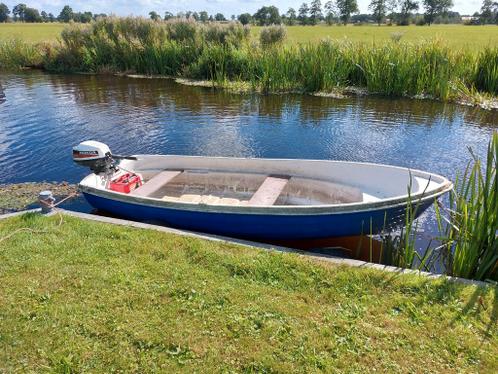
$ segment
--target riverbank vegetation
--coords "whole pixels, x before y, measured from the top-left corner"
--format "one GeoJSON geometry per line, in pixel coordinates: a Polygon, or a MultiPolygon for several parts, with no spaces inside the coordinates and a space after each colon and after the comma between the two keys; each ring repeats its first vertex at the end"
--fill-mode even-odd
{"type": "MultiPolygon", "coordinates": [[[[404,268],[416,269],[437,272],[443,272],[448,275],[497,283],[498,277],[498,132],[495,132],[488,146],[487,158],[483,161],[472,155],[473,159],[462,174],[456,178],[454,190],[449,193],[449,201],[447,205],[438,202],[435,206],[439,235],[431,239],[431,243],[424,249],[419,248],[418,242],[421,234],[417,230],[416,217],[417,201],[408,204],[406,221],[403,228],[398,232],[387,231],[381,235],[381,245],[379,262],[404,268]]],[[[371,262],[377,260],[370,257],[371,262]]]]}
{"type": "Polygon", "coordinates": [[[197,371],[278,372],[341,371],[418,372],[421,367],[428,372],[496,372],[498,344],[496,290],[412,275],[399,275],[371,269],[346,267],[308,260],[291,254],[279,254],[218,242],[213,242],[158,232],[86,221],[66,216],[43,217],[34,213],[0,222],[0,322],[1,330],[0,371],[43,371],[66,372],[102,371],[197,371]]]}
{"type": "Polygon", "coordinates": [[[210,81],[215,85],[222,87],[234,82],[252,90],[264,92],[335,92],[350,86],[363,88],[366,92],[390,96],[428,97],[443,100],[457,100],[477,97],[481,100],[498,93],[498,47],[488,47],[476,53],[452,48],[437,40],[414,43],[392,40],[386,43],[358,43],[326,39],[316,43],[282,45],[282,39],[277,43],[266,43],[262,46],[250,39],[250,30],[239,23],[219,24],[202,24],[188,20],[172,20],[165,24],[140,18],[108,18],[100,19],[88,25],[72,24],[63,30],[60,44],[41,43],[36,45],[11,40],[0,42],[0,68],[20,66],[37,66],[57,72],[126,73],[169,76],[210,81]]]}

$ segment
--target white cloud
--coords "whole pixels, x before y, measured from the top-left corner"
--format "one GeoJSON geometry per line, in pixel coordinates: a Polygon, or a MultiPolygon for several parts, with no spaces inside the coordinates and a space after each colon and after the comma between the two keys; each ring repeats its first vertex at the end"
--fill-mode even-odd
{"type": "MultiPolygon", "coordinates": [[[[173,13],[189,10],[198,11],[205,10],[211,13],[221,12],[227,16],[248,12],[253,13],[260,7],[264,5],[276,5],[283,13],[290,7],[298,9],[303,0],[218,0],[194,0],[190,1],[184,0],[112,0],[105,1],[91,0],[18,0],[14,1],[10,0],[0,0],[8,5],[11,10],[18,3],[23,2],[32,7],[58,15],[65,4],[72,7],[74,11],[90,11],[94,13],[100,13],[115,14],[123,16],[130,15],[140,15],[147,16],[150,11],[154,10],[161,14],[168,10],[173,13]]],[[[456,0],[453,10],[458,11],[462,14],[472,14],[480,9],[482,0],[456,0]]],[[[370,0],[358,0],[359,6],[361,12],[367,12],[370,0]]],[[[323,3],[327,0],[322,0],[322,5],[323,3]]]]}

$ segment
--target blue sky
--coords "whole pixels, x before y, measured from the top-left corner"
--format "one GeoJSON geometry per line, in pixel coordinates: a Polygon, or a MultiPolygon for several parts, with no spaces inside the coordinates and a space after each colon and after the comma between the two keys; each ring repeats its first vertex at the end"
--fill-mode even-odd
{"type": "MultiPolygon", "coordinates": [[[[57,16],[64,5],[70,5],[74,11],[90,11],[94,13],[101,13],[114,14],[122,16],[131,15],[148,15],[149,11],[154,10],[162,15],[165,11],[169,11],[175,14],[180,11],[192,10],[197,11],[205,10],[211,13],[221,12],[228,17],[232,14],[238,14],[246,12],[253,13],[262,6],[271,4],[277,6],[281,12],[286,10],[290,7],[297,9],[304,0],[195,0],[191,1],[181,0],[81,0],[24,0],[10,1],[0,0],[8,5],[11,10],[17,4],[21,2],[25,3],[29,6],[52,13],[57,16]]],[[[480,9],[482,0],[454,0],[454,5],[453,10],[458,11],[462,14],[472,14],[480,9]]],[[[359,7],[361,12],[367,12],[370,0],[358,0],[359,7]]],[[[312,0],[307,0],[307,4],[312,0]]],[[[323,5],[326,0],[322,0],[323,5]]]]}

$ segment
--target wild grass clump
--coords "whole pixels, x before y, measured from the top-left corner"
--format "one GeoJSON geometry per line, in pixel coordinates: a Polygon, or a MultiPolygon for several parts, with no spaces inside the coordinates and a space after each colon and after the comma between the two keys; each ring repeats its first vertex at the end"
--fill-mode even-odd
{"type": "Polygon", "coordinates": [[[175,41],[180,42],[188,42],[193,43],[199,35],[199,29],[198,25],[196,21],[190,18],[174,18],[166,22],[166,29],[168,33],[168,38],[175,41]]]}
{"type": "Polygon", "coordinates": [[[477,64],[475,80],[475,85],[479,90],[493,94],[498,94],[498,47],[493,48],[489,47],[479,53],[477,60],[477,64]]]}
{"type": "Polygon", "coordinates": [[[0,69],[2,70],[19,69],[25,67],[37,67],[42,65],[43,59],[43,49],[41,44],[35,44],[27,43],[19,39],[12,39],[8,40],[0,40],[0,69]]]}
{"type": "Polygon", "coordinates": [[[388,231],[381,235],[382,247],[379,262],[404,268],[441,272],[448,275],[484,281],[498,281],[498,132],[495,132],[488,146],[487,159],[484,165],[475,155],[462,176],[456,180],[454,189],[450,193],[448,207],[436,202],[435,207],[439,233],[429,243],[425,249],[417,248],[416,243],[420,238],[416,221],[418,206],[409,201],[406,210],[405,227],[393,233],[388,231]],[[431,246],[432,242],[438,243],[438,247],[431,246]]]}
{"type": "Polygon", "coordinates": [[[473,161],[469,166],[461,178],[456,181],[454,190],[450,195],[449,207],[438,210],[438,215],[443,234],[444,254],[444,265],[448,274],[471,279],[498,281],[498,143],[498,132],[495,132],[488,147],[487,158],[485,165],[475,156],[473,161]]]}
{"type": "Polygon", "coordinates": [[[239,49],[244,43],[248,41],[250,34],[250,29],[247,25],[245,26],[237,22],[231,22],[227,24],[211,23],[203,25],[201,29],[204,41],[209,44],[231,46],[239,49]]]}
{"type": "Polygon", "coordinates": [[[281,25],[274,25],[263,28],[260,33],[260,42],[263,48],[267,48],[276,45],[281,45],[286,40],[287,34],[285,27],[281,25]]]}

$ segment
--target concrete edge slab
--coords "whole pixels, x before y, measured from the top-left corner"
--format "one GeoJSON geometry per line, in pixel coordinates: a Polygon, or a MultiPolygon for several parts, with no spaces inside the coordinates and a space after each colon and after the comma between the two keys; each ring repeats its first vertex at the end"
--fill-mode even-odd
{"type": "MultiPolygon", "coordinates": [[[[286,247],[221,236],[176,229],[164,226],[116,218],[101,216],[58,208],[48,215],[52,215],[58,212],[73,217],[105,223],[131,227],[142,229],[148,229],[177,235],[195,238],[212,241],[224,242],[241,246],[283,253],[292,253],[304,258],[352,267],[372,269],[399,274],[412,274],[421,276],[432,279],[444,279],[448,281],[477,286],[486,287],[494,286],[494,284],[481,281],[449,276],[427,272],[384,265],[318,253],[314,253],[297,249],[286,247]]],[[[40,212],[42,209],[34,209],[30,210],[0,215],[0,220],[17,216],[30,212],[40,212]]]]}
{"type": "Polygon", "coordinates": [[[41,208],[35,208],[37,209],[33,209],[21,211],[10,213],[0,215],[0,220],[22,215],[28,213],[41,212],[41,208]]]}

